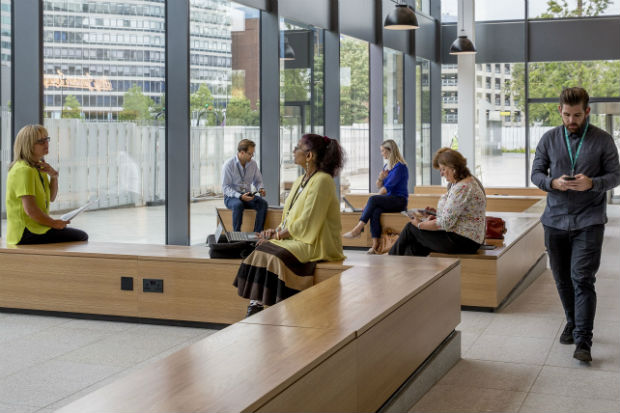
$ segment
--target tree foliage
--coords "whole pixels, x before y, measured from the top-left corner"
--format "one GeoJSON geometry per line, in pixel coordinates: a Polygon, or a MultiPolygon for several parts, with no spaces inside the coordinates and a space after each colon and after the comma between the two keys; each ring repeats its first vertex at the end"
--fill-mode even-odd
{"type": "Polygon", "coordinates": [[[252,110],[250,100],[245,97],[232,97],[228,103],[226,113],[226,125],[234,125],[257,126],[260,124],[260,116],[259,105],[257,102],[257,110],[252,110]]]}
{"type": "Polygon", "coordinates": [[[70,118],[77,119],[81,118],[81,106],[79,102],[76,97],[72,95],[68,95],[65,99],[64,105],[62,109],[61,116],[63,118],[70,118]]]}
{"type": "Polygon", "coordinates": [[[123,109],[119,114],[119,120],[149,120],[153,119],[152,110],[155,104],[151,98],[143,94],[141,86],[134,85],[125,93],[123,101],[123,109]]]}
{"type": "Polygon", "coordinates": [[[341,94],[340,115],[341,125],[351,125],[354,123],[368,122],[369,104],[369,60],[368,45],[364,42],[344,37],[341,41],[340,58],[341,71],[345,69],[345,76],[348,76],[350,71],[350,83],[346,85],[341,84],[341,94]]]}
{"type": "Polygon", "coordinates": [[[196,116],[203,116],[207,125],[215,125],[215,120],[216,118],[215,113],[214,100],[210,89],[205,83],[201,83],[198,89],[190,95],[190,112],[196,116]]]}
{"type": "MultiPolygon", "coordinates": [[[[585,88],[591,96],[603,97],[618,96],[620,89],[620,61],[572,61],[568,62],[535,62],[529,63],[529,98],[558,98],[563,88],[579,86],[585,88]]],[[[566,0],[548,0],[547,5],[547,11],[538,17],[545,18],[554,18],[588,16],[595,16],[605,11],[610,4],[612,0],[578,0],[575,8],[571,8],[566,0]]],[[[556,126],[562,123],[557,107],[559,103],[538,103],[529,105],[529,115],[530,123],[545,126],[556,126]]],[[[513,94],[517,107],[524,112],[526,103],[524,94],[525,68],[523,64],[517,64],[513,66],[512,77],[509,87],[509,92],[513,94]]]]}

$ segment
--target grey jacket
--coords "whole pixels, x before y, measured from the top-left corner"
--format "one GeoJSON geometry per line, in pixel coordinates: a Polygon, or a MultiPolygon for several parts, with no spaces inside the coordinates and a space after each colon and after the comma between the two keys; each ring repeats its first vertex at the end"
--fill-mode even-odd
{"type": "MultiPolygon", "coordinates": [[[[563,230],[577,230],[592,225],[603,224],[607,223],[606,208],[606,191],[614,188],[620,184],[620,167],[618,151],[612,137],[605,131],[593,125],[589,125],[581,150],[575,165],[575,174],[583,174],[591,178],[593,185],[589,191],[559,191],[551,188],[551,181],[565,174],[571,175],[571,163],[566,143],[563,126],[557,127],[545,133],[538,144],[532,167],[531,179],[533,183],[541,189],[548,192],[547,199],[547,205],[541,219],[543,225],[563,230]]],[[[582,135],[572,134],[569,139],[574,157],[582,135]]]]}

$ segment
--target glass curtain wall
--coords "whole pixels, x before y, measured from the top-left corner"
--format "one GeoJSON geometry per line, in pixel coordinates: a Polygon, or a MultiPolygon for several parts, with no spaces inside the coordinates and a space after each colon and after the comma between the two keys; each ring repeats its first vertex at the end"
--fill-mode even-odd
{"type": "Polygon", "coordinates": [[[458,77],[456,64],[443,64],[441,68],[441,97],[442,109],[441,113],[442,122],[441,127],[442,143],[442,147],[450,147],[454,149],[458,149],[458,92],[457,85],[458,77]]]}
{"type": "Polygon", "coordinates": [[[403,76],[404,65],[403,64],[403,53],[389,48],[384,48],[383,53],[383,107],[384,111],[383,118],[383,140],[392,139],[398,144],[399,149],[403,152],[403,138],[404,134],[403,123],[403,95],[404,91],[403,76]]]}
{"type": "Polygon", "coordinates": [[[525,186],[525,129],[523,113],[524,109],[523,100],[525,95],[524,88],[524,63],[486,63],[476,65],[476,103],[477,107],[476,140],[475,144],[476,154],[476,162],[475,173],[486,186],[509,186],[520,187],[525,186]]]}
{"type": "Polygon", "coordinates": [[[430,185],[431,167],[432,156],[431,151],[431,122],[430,99],[430,62],[429,60],[418,57],[416,63],[416,185],[430,185]]]}
{"type": "Polygon", "coordinates": [[[59,171],[59,194],[50,211],[54,215],[92,201],[88,211],[76,218],[72,224],[88,232],[91,240],[148,243],[165,243],[165,115],[164,110],[165,72],[165,0],[127,0],[122,3],[85,0],[43,0],[43,51],[44,123],[51,137],[49,154],[46,160],[59,171]]]}
{"type": "Polygon", "coordinates": [[[5,200],[6,188],[6,178],[11,157],[11,121],[12,117],[11,110],[11,64],[12,60],[11,49],[11,12],[12,0],[0,0],[0,38],[1,42],[0,49],[0,179],[1,183],[0,188],[1,192],[0,199],[0,214],[1,218],[0,237],[4,237],[6,233],[6,220],[5,216],[6,212],[5,200]]]}
{"type": "Polygon", "coordinates": [[[283,205],[294,181],[304,171],[293,162],[293,149],[303,134],[308,133],[324,134],[324,29],[302,24],[283,18],[280,21],[280,154],[280,201],[283,205]]]}
{"type": "MultiPolygon", "coordinates": [[[[525,0],[476,0],[475,5],[475,17],[476,21],[517,20],[523,20],[525,13],[525,0]]],[[[540,3],[546,3],[546,1],[536,0],[540,3]]]]}
{"type": "MultiPolygon", "coordinates": [[[[577,86],[583,87],[588,91],[591,101],[601,98],[620,101],[620,61],[614,60],[607,60],[603,61],[579,61],[541,62],[529,63],[529,98],[536,101],[528,103],[529,113],[530,157],[532,161],[539,140],[545,132],[555,127],[562,125],[562,120],[558,110],[559,96],[563,88],[577,86]]],[[[606,118],[607,114],[598,114],[594,110],[589,118],[591,123],[611,133],[615,131],[609,127],[606,118]]]]}
{"type": "Polygon", "coordinates": [[[215,208],[224,207],[222,188],[222,165],[230,158],[237,155],[237,143],[243,139],[250,139],[256,143],[255,160],[259,163],[260,143],[260,45],[259,41],[260,17],[259,10],[242,6],[227,0],[190,0],[190,126],[191,135],[190,164],[190,244],[204,243],[208,234],[214,233],[217,224],[215,208]]]}
{"type": "Polygon", "coordinates": [[[620,14],[620,0],[572,0],[552,1],[528,0],[529,19],[555,19],[560,18],[583,17],[614,15],[620,14]]]}
{"type": "MultiPolygon", "coordinates": [[[[350,37],[341,35],[340,42],[340,141],[346,156],[346,162],[341,175],[341,195],[345,196],[349,193],[367,193],[369,189],[369,47],[367,42],[350,37]]],[[[379,150],[379,148],[372,148],[372,150],[379,150]]]]}

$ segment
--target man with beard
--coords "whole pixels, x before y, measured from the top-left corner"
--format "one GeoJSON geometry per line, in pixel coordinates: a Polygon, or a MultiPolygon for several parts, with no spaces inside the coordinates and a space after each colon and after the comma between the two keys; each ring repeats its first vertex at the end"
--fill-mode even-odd
{"type": "Polygon", "coordinates": [[[548,192],[546,207],[541,219],[544,229],[546,246],[554,279],[565,313],[567,322],[559,340],[563,344],[575,344],[574,358],[587,362],[591,361],[592,332],[596,306],[595,278],[600,262],[606,217],[606,192],[620,184],[620,167],[617,149],[612,138],[608,133],[589,123],[588,116],[590,112],[588,93],[582,87],[565,88],[561,93],[559,110],[562,117],[563,125],[550,130],[543,135],[537,147],[531,175],[532,182],[540,188],[548,192]]]}

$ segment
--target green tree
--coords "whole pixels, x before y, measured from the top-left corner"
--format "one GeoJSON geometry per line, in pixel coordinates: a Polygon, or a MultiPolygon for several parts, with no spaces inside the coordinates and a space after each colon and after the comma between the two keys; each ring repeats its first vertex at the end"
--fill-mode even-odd
{"type": "Polygon", "coordinates": [[[232,97],[227,105],[226,114],[226,125],[234,125],[257,126],[259,123],[259,117],[260,113],[259,110],[252,110],[250,100],[245,97],[232,97]]]}
{"type": "Polygon", "coordinates": [[[368,47],[366,43],[354,39],[344,38],[341,41],[340,57],[341,69],[346,68],[350,68],[350,84],[346,86],[341,85],[341,98],[340,110],[341,124],[346,125],[367,121],[369,108],[369,62],[368,47]]]}
{"type": "Polygon", "coordinates": [[[76,97],[72,95],[68,95],[65,99],[64,105],[62,109],[61,116],[63,118],[70,118],[77,119],[81,118],[81,106],[79,102],[76,97]]]}
{"type": "MultiPolygon", "coordinates": [[[[610,96],[617,96],[620,89],[620,61],[574,61],[572,62],[539,62],[529,63],[529,97],[534,98],[558,98],[563,88],[577,86],[584,87],[591,96],[605,97],[610,96]]],[[[555,18],[589,16],[595,16],[605,11],[610,4],[612,0],[578,0],[575,8],[571,8],[566,0],[548,0],[547,5],[547,11],[538,17],[545,18],[555,18]]],[[[557,109],[558,103],[546,103],[542,104],[529,104],[529,118],[531,123],[538,123],[544,126],[556,126],[561,124],[561,118],[557,109]]],[[[512,80],[507,89],[514,97],[517,107],[523,111],[525,110],[524,81],[525,66],[521,64],[513,65],[512,80]]]]}
{"type": "Polygon", "coordinates": [[[123,109],[119,114],[119,120],[149,120],[153,118],[152,109],[154,106],[154,101],[149,97],[144,95],[140,86],[134,85],[125,93],[123,101],[123,109]]]}
{"type": "Polygon", "coordinates": [[[199,87],[190,97],[190,112],[196,116],[204,114],[202,118],[206,120],[207,125],[215,125],[215,116],[207,114],[210,113],[214,113],[214,101],[210,89],[205,83],[201,83],[199,87]]]}

